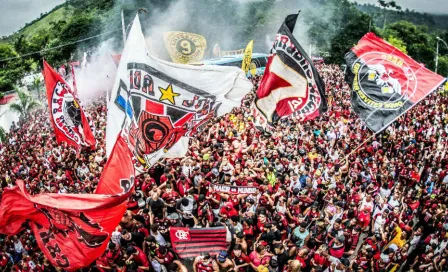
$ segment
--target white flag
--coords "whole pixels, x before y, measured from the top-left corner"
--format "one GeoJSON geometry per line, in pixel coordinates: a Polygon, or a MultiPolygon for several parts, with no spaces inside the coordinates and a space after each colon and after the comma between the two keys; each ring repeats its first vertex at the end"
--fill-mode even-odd
{"type": "Polygon", "coordinates": [[[166,154],[169,149],[174,146],[174,150],[170,151],[170,157],[184,155],[188,147],[188,139],[182,137],[189,137],[195,134],[200,127],[211,118],[230,112],[232,108],[240,106],[242,98],[251,90],[252,84],[245,76],[243,71],[237,67],[213,66],[197,66],[177,64],[160,60],[148,54],[145,44],[145,40],[141,30],[140,22],[137,15],[134,21],[122,54],[108,107],[108,114],[106,136],[106,149],[109,156],[120,131],[124,130],[129,136],[129,143],[135,148],[134,152],[139,163],[149,167],[166,154]],[[175,145],[180,139],[184,139],[179,144],[175,145]]]}

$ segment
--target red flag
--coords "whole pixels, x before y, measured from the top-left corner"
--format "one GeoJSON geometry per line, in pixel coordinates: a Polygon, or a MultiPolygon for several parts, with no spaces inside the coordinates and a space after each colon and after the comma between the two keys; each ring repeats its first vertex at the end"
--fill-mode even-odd
{"type": "Polygon", "coordinates": [[[174,251],[182,258],[196,257],[204,253],[210,253],[210,255],[215,255],[223,250],[227,250],[226,235],[226,231],[225,227],[211,228],[194,228],[172,227],[170,229],[170,236],[174,251]]]}
{"type": "Polygon", "coordinates": [[[347,64],[347,72],[346,78],[353,90],[351,97],[352,106],[354,110],[373,132],[378,133],[432,92],[445,82],[445,78],[432,72],[390,44],[378,37],[373,33],[367,33],[359,42],[345,57],[347,64]]]}
{"type": "Polygon", "coordinates": [[[134,170],[132,166],[132,155],[129,149],[125,149],[124,140],[119,137],[109,160],[100,179],[99,186],[113,186],[114,190],[98,189],[97,193],[111,191],[113,195],[103,194],[41,194],[32,196],[27,192],[23,181],[18,181],[17,186],[11,189],[5,189],[2,198],[0,209],[0,233],[13,235],[21,231],[23,223],[28,222],[35,236],[40,248],[52,264],[67,270],[75,270],[88,265],[102,255],[108,244],[111,234],[119,223],[127,207],[127,200],[132,191],[134,183],[134,170]],[[121,184],[120,190],[115,184],[121,184]]]}
{"type": "Polygon", "coordinates": [[[130,190],[130,185],[134,183],[130,179],[129,182],[120,178],[117,178],[117,174],[120,176],[125,177],[127,173],[134,173],[133,158],[132,154],[127,145],[123,137],[120,135],[118,139],[106,164],[95,192],[97,194],[118,194],[126,192],[130,190]]]}
{"type": "Polygon", "coordinates": [[[275,124],[281,119],[289,117],[294,117],[302,121],[313,119],[323,113],[327,111],[327,106],[324,82],[318,73],[311,60],[292,33],[295,27],[298,15],[293,14],[286,17],[276,36],[262,80],[256,93],[255,103],[256,109],[269,124],[275,124]]]}
{"type": "Polygon", "coordinates": [[[86,144],[92,148],[96,146],[96,142],[82,107],[79,100],[59,74],[44,60],[44,74],[47,92],[47,96],[50,113],[50,119],[55,131],[57,143],[65,142],[72,146],[79,148],[81,144],[86,144]]]}

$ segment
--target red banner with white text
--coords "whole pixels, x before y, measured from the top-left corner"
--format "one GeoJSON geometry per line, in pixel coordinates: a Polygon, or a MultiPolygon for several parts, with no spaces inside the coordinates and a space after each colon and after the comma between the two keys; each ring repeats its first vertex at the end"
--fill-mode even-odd
{"type": "Polygon", "coordinates": [[[64,142],[79,149],[81,145],[89,146],[93,149],[97,145],[82,106],[76,94],[71,90],[62,77],[44,60],[44,74],[47,93],[48,104],[50,112],[50,119],[54,129],[56,137],[58,143],[64,142]]]}

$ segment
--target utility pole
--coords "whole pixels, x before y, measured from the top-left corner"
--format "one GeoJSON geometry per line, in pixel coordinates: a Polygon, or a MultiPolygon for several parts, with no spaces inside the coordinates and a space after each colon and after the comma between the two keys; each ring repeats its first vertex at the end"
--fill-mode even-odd
{"type": "Polygon", "coordinates": [[[437,37],[436,53],[435,64],[435,73],[437,73],[438,67],[438,63],[439,47],[439,37],[437,37]]]}
{"type": "Polygon", "coordinates": [[[437,39],[436,52],[436,58],[435,69],[435,73],[437,73],[438,67],[439,51],[439,40],[440,42],[441,40],[448,49],[448,45],[444,40],[437,36],[436,39],[437,39]]]}

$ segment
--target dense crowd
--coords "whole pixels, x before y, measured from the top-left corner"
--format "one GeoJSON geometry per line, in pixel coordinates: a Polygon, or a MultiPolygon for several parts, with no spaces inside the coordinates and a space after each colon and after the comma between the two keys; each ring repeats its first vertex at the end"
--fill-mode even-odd
{"type": "MultiPolygon", "coordinates": [[[[380,134],[372,134],[350,108],[350,90],[339,67],[321,64],[318,68],[325,81],[329,103],[329,111],[321,117],[303,123],[293,119],[282,120],[273,130],[261,132],[253,126],[250,107],[254,92],[246,96],[241,107],[208,123],[201,134],[191,140],[189,152],[185,158],[162,160],[136,179],[136,190],[130,200],[128,209],[102,257],[85,271],[192,271],[197,272],[220,271],[294,272],[301,271],[447,271],[448,245],[448,172],[446,154],[448,126],[448,98],[437,93],[430,95],[380,134]],[[190,261],[180,259],[170,245],[169,226],[207,227],[226,226],[228,249],[213,257],[206,252],[190,261]],[[215,184],[257,187],[257,194],[228,194],[214,191],[210,184],[215,184]]],[[[45,108],[33,113],[14,125],[0,150],[1,188],[12,187],[16,179],[24,179],[30,193],[93,193],[106,160],[104,136],[107,110],[104,103],[90,104],[87,110],[98,144],[97,150],[78,153],[66,145],[56,144],[45,108]]],[[[0,237],[0,269],[7,271],[56,271],[40,251],[31,232],[27,230],[14,237],[0,237]]],[[[260,78],[253,78],[254,86],[258,85],[260,78]]]]}

